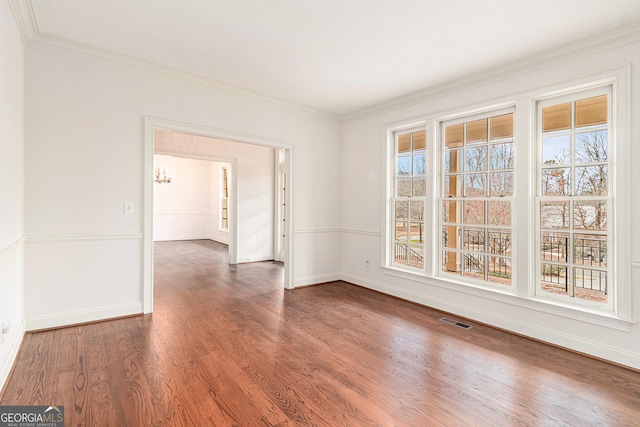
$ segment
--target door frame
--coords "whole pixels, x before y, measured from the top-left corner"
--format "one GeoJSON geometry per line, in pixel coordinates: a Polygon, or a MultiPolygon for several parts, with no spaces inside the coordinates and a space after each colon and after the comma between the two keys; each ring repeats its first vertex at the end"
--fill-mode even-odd
{"type": "MultiPolygon", "coordinates": [[[[291,236],[293,227],[293,199],[292,195],[293,183],[293,145],[288,142],[232,131],[191,124],[153,117],[144,117],[144,162],[143,167],[144,175],[143,179],[144,197],[143,228],[143,310],[145,314],[153,312],[153,213],[154,129],[159,128],[189,134],[241,143],[270,147],[285,152],[285,165],[288,182],[285,204],[285,216],[288,220],[283,224],[285,234],[284,267],[284,289],[293,289],[293,240],[291,236]]],[[[232,194],[229,236],[230,261],[237,260],[237,255],[232,252],[236,250],[238,237],[237,216],[237,171],[234,159],[231,163],[236,176],[231,185],[232,194]]],[[[274,191],[278,192],[276,181],[274,191]]]]}

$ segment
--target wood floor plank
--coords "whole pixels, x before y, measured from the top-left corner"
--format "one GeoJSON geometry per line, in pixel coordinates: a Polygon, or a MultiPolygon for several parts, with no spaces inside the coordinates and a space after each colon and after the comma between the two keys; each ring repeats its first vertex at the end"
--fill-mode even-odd
{"type": "Polygon", "coordinates": [[[64,405],[67,425],[102,426],[566,426],[640,426],[640,373],[478,324],[468,331],[440,322],[440,312],[339,281],[287,292],[282,286],[283,265],[272,262],[228,266],[226,247],[209,241],[161,242],[155,245],[155,314],[27,334],[11,377],[7,381],[0,405],[64,405]]]}

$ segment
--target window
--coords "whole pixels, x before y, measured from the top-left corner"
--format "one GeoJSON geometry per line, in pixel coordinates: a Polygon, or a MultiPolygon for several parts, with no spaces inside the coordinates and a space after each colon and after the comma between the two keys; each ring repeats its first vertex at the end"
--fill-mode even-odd
{"type": "Polygon", "coordinates": [[[567,298],[589,301],[606,305],[608,301],[610,276],[608,259],[612,248],[608,224],[611,204],[610,172],[610,96],[608,88],[545,100],[538,103],[538,133],[539,137],[537,214],[538,218],[537,249],[538,292],[542,295],[560,295],[567,298]]]}
{"type": "Polygon", "coordinates": [[[442,123],[442,151],[443,173],[441,177],[441,237],[440,242],[441,268],[442,274],[453,274],[472,281],[509,287],[512,283],[512,208],[514,192],[514,112],[499,112],[481,117],[466,118],[442,123]]]}
{"type": "Polygon", "coordinates": [[[542,311],[566,314],[568,309],[582,320],[623,330],[631,318],[631,185],[631,168],[629,128],[630,121],[628,68],[622,67],[613,74],[604,73],[592,82],[581,78],[574,87],[564,90],[554,87],[548,95],[534,97],[532,93],[512,101],[512,107],[499,107],[427,120],[424,127],[388,131],[388,163],[386,235],[386,274],[542,311]],[[429,135],[437,135],[437,143],[430,141],[429,135]]]}
{"type": "Polygon", "coordinates": [[[424,213],[426,188],[426,130],[395,133],[395,141],[394,158],[395,170],[392,203],[393,201],[393,237],[392,242],[393,264],[424,269],[425,231],[424,213]]]}
{"type": "Polygon", "coordinates": [[[221,170],[221,176],[220,209],[220,230],[224,231],[228,231],[228,170],[225,166],[221,170]]]}

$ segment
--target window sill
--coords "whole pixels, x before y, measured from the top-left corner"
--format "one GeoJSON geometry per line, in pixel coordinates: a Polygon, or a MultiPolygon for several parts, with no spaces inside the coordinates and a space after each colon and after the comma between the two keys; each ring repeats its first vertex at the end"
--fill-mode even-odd
{"type": "Polygon", "coordinates": [[[381,267],[384,274],[419,283],[434,286],[461,293],[504,303],[519,307],[569,319],[588,323],[624,332],[630,332],[631,326],[635,324],[634,320],[620,318],[613,313],[590,310],[583,307],[569,305],[536,297],[524,297],[516,295],[509,290],[494,289],[477,286],[470,284],[463,284],[454,280],[438,277],[429,276],[421,271],[412,271],[390,266],[381,267]]]}

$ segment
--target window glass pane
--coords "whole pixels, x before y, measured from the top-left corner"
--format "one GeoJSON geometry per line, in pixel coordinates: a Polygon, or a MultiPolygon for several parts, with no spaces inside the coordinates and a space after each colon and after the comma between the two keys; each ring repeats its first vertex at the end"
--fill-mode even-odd
{"type": "Polygon", "coordinates": [[[395,204],[395,219],[398,220],[407,220],[408,218],[408,214],[409,202],[407,201],[396,201],[395,204]]]}
{"type": "Polygon", "coordinates": [[[396,222],[395,223],[395,240],[404,242],[407,241],[408,237],[408,222],[398,221],[396,222]]]}
{"type": "Polygon", "coordinates": [[[473,278],[484,280],[485,276],[485,257],[484,255],[469,253],[465,253],[463,260],[463,267],[464,275],[470,277],[475,277],[473,278]]]}
{"type": "Polygon", "coordinates": [[[465,227],[463,231],[463,249],[470,251],[481,252],[485,252],[485,228],[471,228],[465,227]]]}
{"type": "Polygon", "coordinates": [[[445,173],[458,172],[462,171],[461,163],[462,165],[462,150],[447,150],[445,153],[445,173]]]}
{"type": "Polygon", "coordinates": [[[542,139],[542,163],[545,165],[560,165],[569,164],[571,161],[571,142],[570,135],[560,135],[562,136],[547,137],[542,139]]]}
{"type": "Polygon", "coordinates": [[[456,273],[460,274],[460,264],[459,260],[461,256],[459,252],[445,250],[443,253],[443,266],[442,271],[450,273],[456,273]]]}
{"type": "Polygon", "coordinates": [[[488,210],[487,223],[491,225],[507,226],[511,226],[511,201],[488,201],[488,210]]]}
{"type": "Polygon", "coordinates": [[[594,97],[585,99],[577,100],[575,104],[576,109],[575,122],[575,127],[582,127],[602,124],[606,124],[608,111],[607,104],[607,95],[594,97]]]}
{"type": "Polygon", "coordinates": [[[491,196],[509,196],[513,195],[513,172],[501,172],[499,173],[490,173],[490,184],[491,196]]]}
{"type": "Polygon", "coordinates": [[[503,115],[494,117],[491,118],[490,137],[492,141],[496,140],[509,138],[509,139],[513,138],[513,113],[503,115]]]}
{"type": "Polygon", "coordinates": [[[424,201],[411,200],[411,220],[416,221],[422,221],[424,218],[424,201]]]}
{"type": "Polygon", "coordinates": [[[467,144],[473,144],[477,143],[486,142],[488,133],[487,132],[487,119],[482,119],[467,123],[467,134],[466,140],[467,144]]]}
{"type": "Polygon", "coordinates": [[[423,233],[424,231],[424,227],[422,223],[418,222],[412,222],[410,230],[410,243],[415,246],[416,245],[421,245],[424,241],[424,237],[423,233]]]}
{"type": "Polygon", "coordinates": [[[607,196],[607,189],[608,169],[607,165],[597,165],[599,166],[575,167],[575,173],[576,187],[575,194],[578,196],[607,196]]]}
{"type": "Polygon", "coordinates": [[[597,270],[579,267],[575,267],[573,276],[574,294],[576,298],[606,303],[608,298],[607,279],[607,271],[597,270]]]}
{"type": "Polygon", "coordinates": [[[606,268],[607,264],[607,239],[605,235],[583,234],[576,234],[574,237],[574,263],[591,267],[606,268]]]}
{"type": "Polygon", "coordinates": [[[409,179],[398,179],[397,182],[397,197],[409,197],[411,194],[411,180],[409,179]]]}
{"type": "Polygon", "coordinates": [[[563,265],[552,264],[548,263],[541,263],[541,291],[559,294],[567,294],[568,286],[567,267],[563,265]]]}
{"type": "Polygon", "coordinates": [[[488,256],[488,276],[487,280],[491,282],[506,285],[512,285],[511,276],[511,258],[506,257],[494,256],[488,256]]]}
{"type": "Polygon", "coordinates": [[[570,168],[552,168],[546,169],[546,168],[542,170],[542,196],[564,196],[569,195],[570,183],[570,168]]]}
{"type": "Polygon", "coordinates": [[[569,227],[569,201],[542,201],[540,204],[540,227],[543,229],[560,229],[567,230],[569,227]]]}
{"type": "Polygon", "coordinates": [[[445,147],[450,148],[454,148],[463,146],[464,128],[464,124],[459,124],[457,125],[447,126],[445,129],[445,147]]]}
{"type": "Polygon", "coordinates": [[[488,230],[488,252],[492,254],[503,255],[511,255],[511,244],[512,246],[511,231],[509,230],[488,230]]]}
{"type": "Polygon", "coordinates": [[[418,155],[413,155],[413,175],[425,175],[426,171],[426,157],[423,153],[418,155]]]}
{"type": "Polygon", "coordinates": [[[471,201],[464,201],[464,223],[471,224],[485,224],[485,207],[484,201],[469,200],[471,201]]]}
{"type": "Polygon", "coordinates": [[[560,262],[568,262],[569,250],[569,233],[543,232],[542,231],[541,236],[540,258],[545,261],[560,262]]]}
{"type": "Polygon", "coordinates": [[[444,197],[462,197],[462,175],[451,175],[444,177],[444,197]]]}
{"type": "Polygon", "coordinates": [[[397,157],[397,175],[400,176],[408,176],[410,173],[411,160],[411,156],[401,156],[397,157]]]}
{"type": "Polygon", "coordinates": [[[571,103],[564,103],[542,108],[542,122],[543,132],[549,132],[561,130],[566,130],[571,128],[571,103]]]}
{"type": "Polygon", "coordinates": [[[486,174],[467,174],[465,183],[466,187],[466,191],[465,196],[470,197],[476,197],[485,196],[487,192],[486,184],[486,174]]]}
{"type": "Polygon", "coordinates": [[[406,153],[411,151],[411,134],[406,134],[398,136],[397,148],[397,152],[400,153],[406,153]]]}
{"type": "Polygon", "coordinates": [[[495,144],[491,146],[491,170],[500,170],[509,169],[513,168],[513,143],[506,143],[504,144],[495,144]]]}
{"type": "Polygon", "coordinates": [[[424,177],[420,177],[422,178],[414,178],[412,179],[413,185],[412,190],[412,196],[415,197],[421,197],[425,196],[426,192],[426,182],[424,177]]]}
{"type": "Polygon", "coordinates": [[[579,229],[599,231],[607,231],[607,205],[606,201],[578,201],[574,203],[574,228],[579,229]]]}
{"type": "Polygon", "coordinates": [[[443,213],[442,211],[443,218],[443,222],[448,223],[452,223],[461,222],[459,216],[457,212],[457,207],[463,202],[459,201],[443,201],[443,213]]]}
{"type": "Polygon", "coordinates": [[[425,150],[426,148],[426,131],[419,131],[421,132],[417,132],[413,133],[413,149],[414,151],[425,150]]]}
{"type": "Polygon", "coordinates": [[[478,147],[470,147],[465,150],[465,171],[482,171],[487,170],[487,146],[480,146],[478,147]]]}
{"type": "Polygon", "coordinates": [[[580,133],[576,134],[576,145],[575,149],[576,153],[576,162],[585,163],[608,162],[608,131],[604,130],[600,131],[596,131],[580,133]]]}

